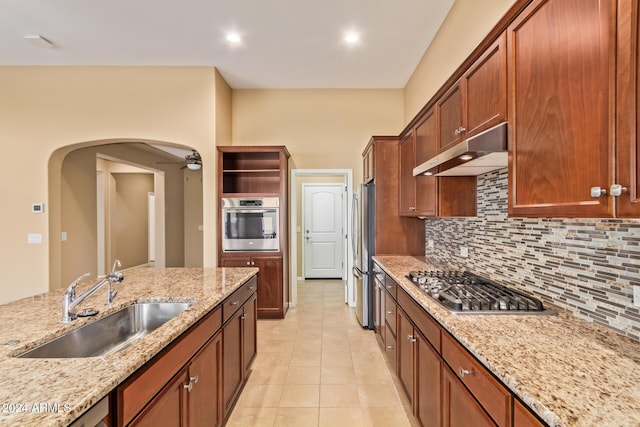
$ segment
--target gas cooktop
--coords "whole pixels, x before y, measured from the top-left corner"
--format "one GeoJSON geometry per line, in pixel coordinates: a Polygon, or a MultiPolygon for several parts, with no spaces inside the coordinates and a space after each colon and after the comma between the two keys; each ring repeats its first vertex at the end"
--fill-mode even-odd
{"type": "Polygon", "coordinates": [[[555,312],[545,309],[542,302],[538,299],[526,294],[483,278],[469,272],[453,271],[411,271],[407,277],[425,293],[434,298],[454,314],[556,314],[555,312]]]}

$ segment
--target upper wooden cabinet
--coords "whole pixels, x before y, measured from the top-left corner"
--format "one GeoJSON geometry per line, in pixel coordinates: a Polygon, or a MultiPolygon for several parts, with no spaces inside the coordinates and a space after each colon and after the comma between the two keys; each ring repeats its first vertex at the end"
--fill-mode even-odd
{"type": "Polygon", "coordinates": [[[406,216],[413,216],[416,209],[416,183],[413,174],[413,169],[416,165],[415,160],[415,141],[413,132],[409,132],[408,134],[401,138],[399,148],[400,152],[399,159],[399,214],[406,216]]]}
{"type": "Polygon", "coordinates": [[[616,217],[640,217],[640,147],[638,142],[640,138],[640,93],[638,85],[640,77],[638,63],[640,55],[640,34],[639,30],[640,14],[640,9],[638,0],[619,2],[618,18],[617,69],[617,118],[616,125],[617,129],[616,148],[616,178],[615,182],[628,190],[617,198],[616,217]]]}
{"type": "Polygon", "coordinates": [[[506,120],[507,116],[507,67],[506,34],[502,33],[482,54],[469,68],[459,80],[450,87],[447,91],[437,102],[435,107],[439,124],[437,148],[439,152],[445,151],[461,141],[506,120]]]}
{"type": "Polygon", "coordinates": [[[439,123],[438,153],[444,151],[462,140],[465,130],[464,125],[465,121],[463,105],[463,88],[464,80],[458,80],[437,102],[436,107],[436,111],[439,123]]]}
{"type": "Polygon", "coordinates": [[[470,137],[507,120],[507,62],[506,33],[502,33],[494,43],[480,56],[463,76],[464,102],[463,106],[464,110],[463,118],[464,136],[470,137]]]}
{"type": "MultiPolygon", "coordinates": [[[[415,165],[418,165],[428,160],[437,154],[437,127],[435,109],[433,108],[426,112],[424,117],[416,126],[414,131],[415,135],[415,165]]],[[[416,195],[415,206],[415,214],[421,216],[436,216],[438,212],[437,209],[438,187],[438,177],[420,175],[414,178],[416,195]]]]}
{"type": "Polygon", "coordinates": [[[373,147],[373,145],[369,145],[365,151],[363,155],[363,183],[367,183],[374,179],[375,173],[375,153],[373,147]]]}
{"type": "Polygon", "coordinates": [[[613,178],[615,78],[613,63],[616,47],[614,28],[616,0],[535,0],[508,26],[510,152],[509,163],[509,214],[516,216],[593,217],[608,217],[613,215],[613,198],[599,192],[594,187],[608,190],[613,178]]]}

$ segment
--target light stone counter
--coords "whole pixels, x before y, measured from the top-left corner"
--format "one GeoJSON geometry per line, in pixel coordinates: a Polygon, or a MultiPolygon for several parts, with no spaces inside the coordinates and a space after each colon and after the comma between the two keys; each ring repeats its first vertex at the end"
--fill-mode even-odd
{"type": "MultiPolygon", "coordinates": [[[[213,269],[179,268],[137,268],[124,271],[125,280],[116,286],[118,293],[111,308],[105,307],[106,287],[100,290],[78,308],[93,307],[101,311],[95,318],[78,319],[69,324],[62,324],[62,289],[0,306],[0,426],[66,426],[105,396],[173,340],[194,324],[237,288],[258,272],[258,268],[221,268],[213,269]],[[30,359],[13,357],[50,339],[137,302],[150,302],[155,301],[194,301],[192,306],[128,348],[114,354],[102,357],[63,359],[30,359]],[[19,341],[14,345],[5,345],[13,341],[19,341]]],[[[79,285],[78,294],[93,284],[89,282],[79,285]]]]}
{"type": "Polygon", "coordinates": [[[377,263],[447,330],[473,354],[516,395],[551,426],[640,426],[640,343],[610,330],[577,318],[561,311],[558,316],[520,315],[489,315],[455,316],[429,296],[425,295],[404,276],[413,270],[433,270],[442,269],[423,258],[404,256],[374,256],[377,263]]]}

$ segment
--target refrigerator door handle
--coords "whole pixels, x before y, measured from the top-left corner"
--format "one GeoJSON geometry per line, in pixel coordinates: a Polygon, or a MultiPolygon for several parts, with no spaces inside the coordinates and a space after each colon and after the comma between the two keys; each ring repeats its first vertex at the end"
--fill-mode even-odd
{"type": "Polygon", "coordinates": [[[356,264],[359,257],[359,204],[358,195],[354,193],[352,201],[352,247],[353,259],[356,264]]]}

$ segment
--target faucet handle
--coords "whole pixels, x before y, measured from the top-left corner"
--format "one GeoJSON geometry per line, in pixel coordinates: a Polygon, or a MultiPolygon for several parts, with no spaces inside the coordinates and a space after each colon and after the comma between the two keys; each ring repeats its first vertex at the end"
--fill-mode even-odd
{"type": "Polygon", "coordinates": [[[112,270],[107,276],[110,282],[114,284],[121,283],[124,279],[122,272],[116,271],[116,268],[120,268],[121,264],[120,260],[116,259],[113,265],[112,270]]]}
{"type": "Polygon", "coordinates": [[[121,268],[121,263],[119,259],[116,259],[112,267],[111,273],[114,273],[116,270],[116,268],[121,268]]]}

